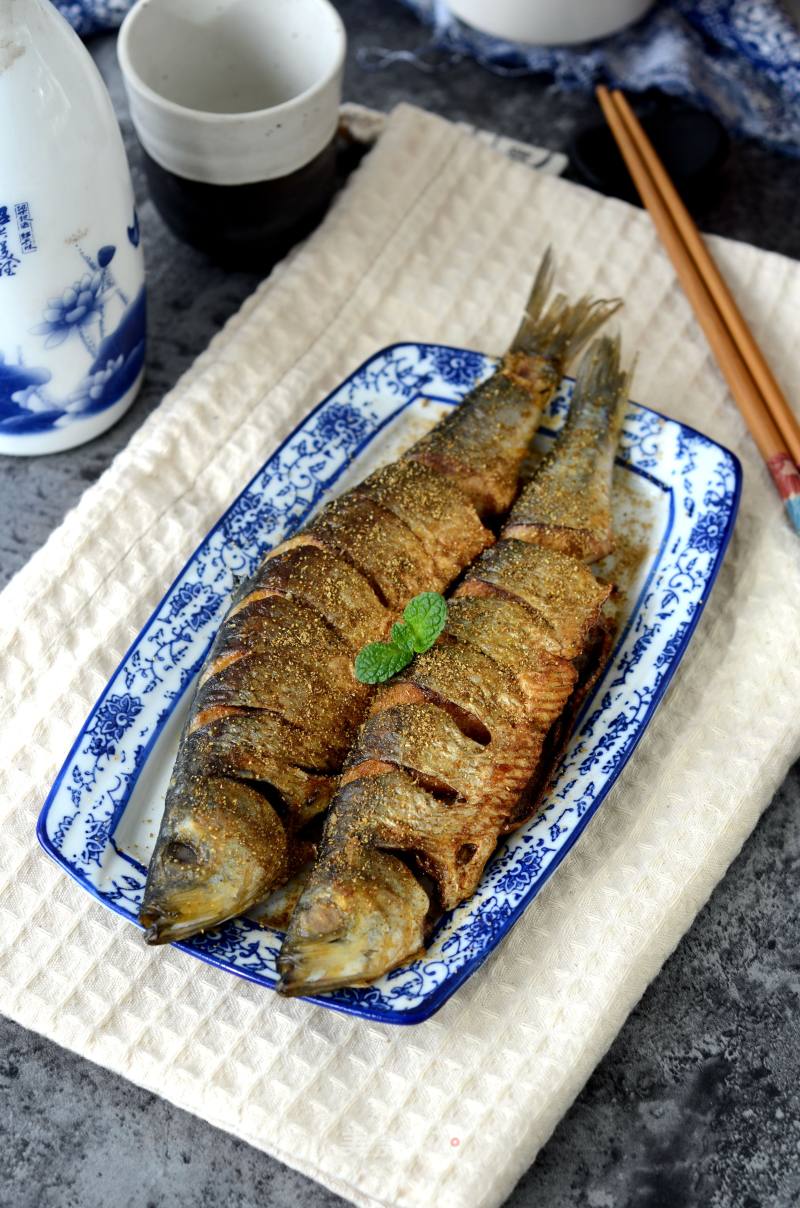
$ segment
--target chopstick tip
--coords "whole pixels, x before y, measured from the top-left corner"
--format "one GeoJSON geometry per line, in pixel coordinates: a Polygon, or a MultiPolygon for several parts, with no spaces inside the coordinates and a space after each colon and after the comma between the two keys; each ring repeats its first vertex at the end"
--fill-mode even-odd
{"type": "Polygon", "coordinates": [[[800,536],[800,474],[796,465],[787,451],[783,449],[766,459],[767,467],[784,505],[789,520],[795,532],[800,536]]]}
{"type": "Polygon", "coordinates": [[[790,522],[796,534],[800,537],[800,496],[795,496],[785,501],[785,507],[790,522]]]}

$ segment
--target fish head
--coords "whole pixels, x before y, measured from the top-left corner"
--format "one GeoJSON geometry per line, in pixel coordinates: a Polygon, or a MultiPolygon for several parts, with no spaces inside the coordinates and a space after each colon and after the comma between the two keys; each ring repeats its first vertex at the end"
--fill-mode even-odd
{"type": "Polygon", "coordinates": [[[139,917],[148,943],[158,944],[180,940],[243,913],[286,876],[287,844],[284,826],[269,801],[247,782],[215,777],[177,778],[170,788],[170,801],[149,869],[145,894],[139,917]]]}
{"type": "Polygon", "coordinates": [[[313,873],[293,916],[278,962],[280,975],[279,990],[288,996],[328,991],[338,987],[364,984],[416,955],[424,945],[424,924],[431,904],[427,894],[407,865],[389,852],[367,848],[341,864],[325,865],[313,873]]]}

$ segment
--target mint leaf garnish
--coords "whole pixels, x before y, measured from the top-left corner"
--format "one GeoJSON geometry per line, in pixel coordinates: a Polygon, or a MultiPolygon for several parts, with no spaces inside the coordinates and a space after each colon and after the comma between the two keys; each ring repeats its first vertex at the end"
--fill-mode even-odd
{"type": "Polygon", "coordinates": [[[422,653],[432,646],[445,626],[447,614],[447,602],[438,592],[424,592],[414,597],[404,608],[404,619],[411,633],[412,644],[415,652],[422,653]]]}
{"type": "Polygon", "coordinates": [[[425,592],[416,596],[406,605],[403,622],[395,622],[392,627],[390,643],[380,642],[366,644],[358,654],[355,661],[355,675],[360,682],[370,684],[385,682],[409,664],[415,653],[422,653],[431,647],[444,627],[447,615],[447,604],[442,596],[434,592],[425,592]]]}
{"type": "Polygon", "coordinates": [[[411,630],[404,622],[398,622],[393,624],[391,632],[391,643],[400,649],[406,651],[411,658],[415,652],[411,630]]]}
{"type": "Polygon", "coordinates": [[[410,663],[413,656],[411,651],[400,648],[392,643],[377,642],[366,645],[358,654],[355,661],[355,676],[361,683],[371,684],[385,682],[410,663]]]}

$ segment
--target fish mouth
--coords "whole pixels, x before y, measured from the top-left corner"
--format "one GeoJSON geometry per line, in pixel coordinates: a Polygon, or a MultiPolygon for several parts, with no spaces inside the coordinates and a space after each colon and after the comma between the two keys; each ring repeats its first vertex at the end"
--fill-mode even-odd
{"type": "Polygon", "coordinates": [[[150,912],[147,916],[140,916],[140,921],[144,927],[144,938],[146,943],[151,946],[157,946],[173,942],[187,936],[197,930],[195,922],[187,923],[159,913],[150,912]]]}
{"type": "Polygon", "coordinates": [[[341,944],[341,937],[329,936],[324,938],[307,939],[295,945],[294,951],[282,952],[278,960],[279,981],[276,986],[277,991],[286,996],[300,996],[304,994],[329,991],[345,986],[368,984],[347,976],[347,969],[332,969],[330,965],[341,964],[338,949],[341,944]]]}
{"type": "Polygon", "coordinates": [[[144,929],[144,939],[149,946],[157,946],[186,939],[207,929],[217,927],[235,917],[239,912],[235,911],[222,917],[212,915],[202,918],[182,919],[156,907],[152,907],[139,915],[139,920],[144,929]]]}
{"type": "MultiPolygon", "coordinates": [[[[278,960],[279,979],[275,987],[277,992],[286,997],[300,997],[331,992],[339,989],[366,988],[372,986],[377,978],[415,959],[423,950],[419,949],[399,954],[378,970],[367,969],[360,975],[354,972],[348,973],[346,968],[337,974],[330,972],[326,975],[315,975],[314,968],[319,969],[318,957],[319,951],[316,943],[311,951],[311,947],[296,954],[282,954],[278,960]]],[[[336,944],[341,941],[332,940],[326,944],[328,958],[332,957],[336,944]]]]}
{"type": "MultiPolygon", "coordinates": [[[[281,969],[280,976],[275,988],[277,992],[286,997],[300,997],[311,992],[312,989],[301,975],[296,980],[293,969],[281,969]]],[[[313,986],[314,991],[318,990],[323,992],[327,989],[336,987],[324,982],[313,986]]]]}
{"type": "Polygon", "coordinates": [[[359,943],[359,937],[340,933],[295,941],[290,950],[281,952],[278,959],[279,980],[275,990],[288,998],[333,991],[344,988],[369,987],[376,977],[412,959],[415,953],[400,952],[381,962],[378,971],[373,966],[374,950],[359,943]]]}
{"type": "Polygon", "coordinates": [[[276,984],[276,991],[285,997],[303,997],[330,992],[342,988],[356,988],[370,986],[370,982],[365,980],[361,981],[351,979],[335,980],[322,980],[311,983],[303,981],[295,983],[288,981],[282,976],[276,984]]]}
{"type": "Polygon", "coordinates": [[[300,997],[311,994],[324,993],[346,987],[369,986],[369,981],[346,976],[310,977],[302,959],[282,958],[278,965],[280,977],[276,985],[277,992],[286,997],[300,997]]]}

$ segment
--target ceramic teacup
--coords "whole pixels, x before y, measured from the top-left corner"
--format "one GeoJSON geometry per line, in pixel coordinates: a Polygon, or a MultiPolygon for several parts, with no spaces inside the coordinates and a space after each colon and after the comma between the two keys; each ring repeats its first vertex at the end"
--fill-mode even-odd
{"type": "Polygon", "coordinates": [[[124,20],[119,34],[118,53],[136,131],[142,144],[151,195],[163,218],[177,235],[223,262],[256,266],[274,261],[317,223],[331,198],[335,180],[335,145],[346,41],[343,24],[329,0],[139,0],[124,20]]]}

